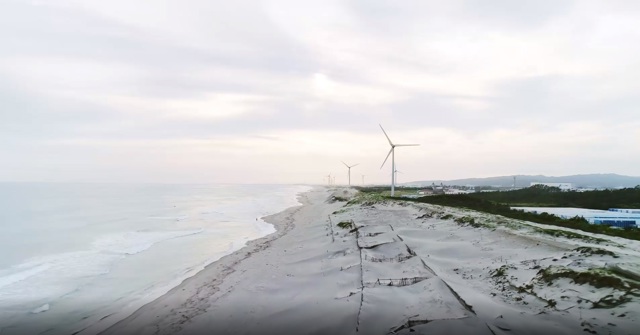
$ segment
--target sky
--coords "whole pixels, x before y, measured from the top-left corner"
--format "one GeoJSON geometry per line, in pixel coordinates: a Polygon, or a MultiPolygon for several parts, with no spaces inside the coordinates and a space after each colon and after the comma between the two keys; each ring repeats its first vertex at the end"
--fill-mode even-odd
{"type": "Polygon", "coordinates": [[[586,173],[615,173],[640,176],[640,1],[542,0],[531,1],[491,0],[416,1],[346,0],[299,1],[295,0],[235,1],[185,0],[0,0],[0,181],[218,183],[326,183],[327,174],[335,175],[337,184],[347,183],[347,170],[340,161],[358,165],[350,170],[353,183],[390,183],[391,164],[380,167],[390,148],[379,123],[395,143],[415,143],[421,146],[396,148],[398,182],[521,174],[568,175],[586,173]]]}

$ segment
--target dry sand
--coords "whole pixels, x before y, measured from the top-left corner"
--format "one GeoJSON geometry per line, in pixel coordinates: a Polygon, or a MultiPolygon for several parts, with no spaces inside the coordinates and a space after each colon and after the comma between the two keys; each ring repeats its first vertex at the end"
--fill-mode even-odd
{"type": "Polygon", "coordinates": [[[539,233],[537,225],[469,211],[399,202],[358,204],[346,206],[343,201],[331,202],[332,194],[348,198],[353,196],[354,190],[317,188],[300,196],[301,205],[265,219],[276,226],[277,232],[262,239],[250,242],[247,247],[214,263],[198,274],[107,330],[104,334],[376,334],[403,333],[426,334],[638,334],[639,309],[637,291],[629,289],[627,295],[612,289],[577,284],[564,277],[549,283],[540,279],[539,270],[555,266],[578,270],[614,264],[633,274],[640,258],[638,242],[587,234],[584,239],[559,237],[539,233]],[[591,255],[575,251],[575,247],[596,245],[617,255],[591,255]],[[609,301],[611,297],[629,299],[626,303],[607,308],[592,308],[595,302],[609,301]],[[456,223],[453,219],[473,216],[475,225],[456,223]],[[353,227],[339,228],[339,222],[353,222],[353,227]]]}

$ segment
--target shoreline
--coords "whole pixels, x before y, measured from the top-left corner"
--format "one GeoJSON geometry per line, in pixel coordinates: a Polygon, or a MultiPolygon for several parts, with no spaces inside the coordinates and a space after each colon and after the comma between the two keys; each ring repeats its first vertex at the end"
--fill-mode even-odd
{"type": "MultiPolygon", "coordinates": [[[[144,304],[125,317],[100,330],[95,334],[123,334],[122,329],[130,326],[130,324],[135,323],[147,313],[167,312],[160,306],[164,300],[173,300],[173,296],[179,294],[183,291],[198,286],[197,293],[201,295],[214,293],[218,291],[216,285],[222,283],[227,276],[235,272],[235,267],[253,254],[269,247],[269,244],[287,234],[295,225],[292,221],[280,219],[291,215],[305,206],[311,205],[304,196],[308,193],[325,189],[319,186],[313,186],[308,190],[297,194],[296,199],[299,204],[285,209],[285,210],[259,218],[274,227],[274,232],[259,238],[248,241],[243,247],[224,256],[208,264],[202,269],[193,275],[183,280],[164,294],[144,304]]],[[[94,326],[92,325],[75,333],[83,335],[84,331],[94,326]]],[[[169,312],[173,314],[179,313],[175,308],[171,308],[169,312]]]]}
{"type": "Polygon", "coordinates": [[[108,329],[103,334],[281,334],[285,333],[324,334],[430,334],[434,333],[511,334],[523,335],[544,333],[563,334],[602,333],[629,334],[640,322],[640,301],[635,292],[620,286],[602,287],[596,282],[571,282],[569,277],[556,278],[554,274],[569,276],[614,264],[636,264],[640,259],[636,241],[629,241],[615,250],[609,245],[595,245],[587,241],[530,233],[527,222],[519,223],[502,217],[448,207],[384,200],[345,203],[357,193],[354,189],[317,187],[299,195],[302,204],[264,218],[278,228],[276,233],[253,241],[240,251],[224,257],[169,292],[108,329]],[[610,304],[602,309],[597,304],[610,304]]]}

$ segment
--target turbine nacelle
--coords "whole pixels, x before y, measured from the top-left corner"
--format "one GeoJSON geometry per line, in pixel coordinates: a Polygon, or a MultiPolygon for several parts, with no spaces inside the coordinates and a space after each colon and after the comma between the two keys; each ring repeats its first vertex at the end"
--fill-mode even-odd
{"type": "Polygon", "coordinates": [[[352,165],[350,166],[344,162],[342,161],[341,161],[346,167],[350,169],[351,168],[356,166],[360,164],[359,163],[357,164],[352,165]]]}

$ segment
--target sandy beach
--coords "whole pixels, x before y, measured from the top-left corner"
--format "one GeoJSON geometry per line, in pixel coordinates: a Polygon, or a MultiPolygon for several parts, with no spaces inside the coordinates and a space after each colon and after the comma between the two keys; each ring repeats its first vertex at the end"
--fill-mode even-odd
{"type": "MultiPolygon", "coordinates": [[[[640,244],[634,241],[577,232],[550,234],[541,233],[540,225],[475,212],[430,205],[402,202],[342,201],[353,197],[357,191],[350,189],[331,189],[319,187],[300,195],[300,205],[264,219],[276,226],[276,233],[250,243],[244,248],[215,262],[196,275],[102,333],[109,334],[385,334],[393,333],[438,334],[635,334],[639,323],[639,293],[632,279],[599,287],[599,282],[567,277],[566,271],[587,271],[594,268],[617,267],[633,275],[640,258],[640,244]]],[[[558,227],[557,231],[572,232],[558,227]]]]}

